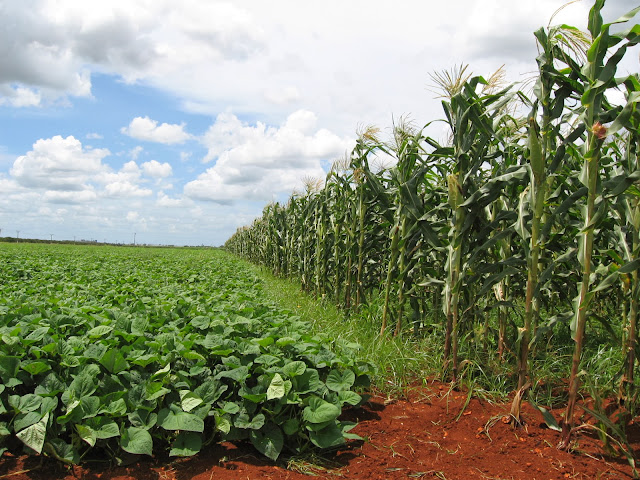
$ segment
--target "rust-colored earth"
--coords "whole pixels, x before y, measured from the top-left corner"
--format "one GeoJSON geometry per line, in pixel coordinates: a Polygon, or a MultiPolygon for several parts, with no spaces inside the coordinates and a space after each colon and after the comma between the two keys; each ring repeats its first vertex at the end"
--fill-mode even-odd
{"type": "MultiPolygon", "coordinates": [[[[360,423],[353,431],[363,437],[365,441],[352,441],[349,445],[312,462],[291,460],[276,464],[263,458],[249,445],[218,444],[202,451],[195,457],[184,459],[162,458],[144,459],[127,467],[102,467],[88,465],[69,467],[45,457],[15,457],[5,454],[0,460],[0,479],[17,480],[78,480],[150,480],[307,479],[311,473],[321,478],[386,479],[426,479],[433,478],[450,480],[483,479],[489,480],[620,479],[633,478],[631,469],[624,456],[606,456],[602,443],[592,430],[586,429],[577,435],[570,452],[557,450],[559,434],[545,426],[539,413],[527,404],[523,404],[523,416],[527,423],[526,427],[514,430],[508,423],[509,404],[495,404],[473,398],[462,412],[467,399],[465,392],[451,391],[448,385],[433,383],[426,387],[412,389],[404,400],[390,400],[376,395],[363,407],[346,412],[345,416],[360,423]]],[[[630,442],[636,453],[640,453],[640,429],[632,422],[627,431],[630,442]]]]}

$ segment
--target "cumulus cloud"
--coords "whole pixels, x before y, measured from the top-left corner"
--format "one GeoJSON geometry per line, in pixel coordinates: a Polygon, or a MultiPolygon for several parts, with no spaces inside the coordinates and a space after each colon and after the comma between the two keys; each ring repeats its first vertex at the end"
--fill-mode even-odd
{"type": "Polygon", "coordinates": [[[145,174],[153,178],[159,179],[168,177],[172,175],[172,166],[168,163],[160,163],[156,160],[152,160],[144,163],[141,166],[145,174]]]}
{"type": "Polygon", "coordinates": [[[80,191],[47,191],[44,193],[43,200],[48,203],[59,204],[79,204],[81,205],[89,203],[97,199],[97,194],[91,189],[88,189],[80,191]]]}
{"type": "Polygon", "coordinates": [[[5,192],[30,189],[41,193],[40,199],[46,203],[88,204],[99,198],[135,198],[150,197],[154,193],[152,189],[144,186],[147,181],[143,176],[159,179],[166,178],[172,174],[171,164],[154,161],[146,162],[139,166],[133,159],[124,164],[119,170],[115,171],[102,161],[111,153],[106,149],[94,149],[84,146],[73,136],[65,137],[55,136],[48,139],[41,139],[34,143],[32,150],[17,158],[9,172],[10,178],[0,177],[0,182],[5,192]]]}
{"type": "Polygon", "coordinates": [[[216,164],[184,187],[185,194],[192,198],[227,204],[239,199],[268,200],[281,193],[289,192],[301,183],[303,177],[324,177],[322,163],[341,155],[354,144],[352,139],[339,137],[326,129],[316,129],[317,119],[313,112],[301,110],[292,113],[280,127],[270,127],[260,122],[253,126],[241,121],[234,115],[228,113],[220,114],[203,138],[203,142],[208,148],[207,161],[216,160],[216,164]]]}
{"type": "Polygon", "coordinates": [[[41,96],[52,100],[67,96],[91,96],[90,70],[118,75],[131,82],[150,77],[161,78],[168,73],[177,74],[182,66],[190,62],[242,61],[261,51],[264,43],[262,31],[254,16],[246,9],[229,2],[201,2],[197,0],[186,0],[178,4],[169,0],[159,0],[152,2],[136,2],[128,0],[115,0],[100,3],[50,0],[35,0],[28,5],[17,1],[3,2],[0,10],[4,18],[11,18],[0,32],[0,88],[1,102],[19,106],[40,104],[41,96]],[[20,88],[10,92],[6,88],[19,83],[20,88]]]}
{"type": "Polygon", "coordinates": [[[181,144],[193,137],[184,130],[185,124],[173,124],[163,123],[159,125],[157,121],[151,119],[146,117],[137,117],[132,120],[128,127],[122,127],[121,133],[137,139],[171,145],[174,144],[181,144]]]}
{"type": "Polygon", "coordinates": [[[7,85],[0,85],[0,105],[7,105],[18,108],[25,107],[35,107],[40,105],[42,100],[41,95],[39,92],[29,88],[23,87],[11,87],[7,85]]]}
{"type": "Polygon", "coordinates": [[[95,179],[104,185],[103,195],[107,197],[117,198],[122,197],[126,198],[151,196],[153,192],[149,188],[144,188],[140,185],[142,172],[134,160],[128,162],[117,172],[106,172],[95,179]]]}
{"type": "Polygon", "coordinates": [[[72,136],[64,138],[58,135],[48,139],[41,139],[33,144],[33,149],[25,155],[18,157],[10,170],[10,175],[25,187],[62,191],[82,191],[88,188],[87,183],[91,177],[103,171],[102,159],[110,154],[109,150],[84,148],[79,140],[72,136]]]}
{"type": "Polygon", "coordinates": [[[193,205],[193,201],[186,197],[172,198],[167,195],[162,191],[160,191],[157,196],[156,205],[160,207],[167,207],[178,208],[191,206],[193,205]]]}

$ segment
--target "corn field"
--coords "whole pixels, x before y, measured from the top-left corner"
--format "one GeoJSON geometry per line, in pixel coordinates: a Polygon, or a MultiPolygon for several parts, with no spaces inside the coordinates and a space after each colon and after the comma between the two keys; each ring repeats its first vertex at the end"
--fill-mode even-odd
{"type": "Polygon", "coordinates": [[[640,43],[640,25],[631,22],[639,7],[612,23],[604,23],[600,13],[605,0],[596,0],[589,15],[587,32],[565,25],[538,29],[534,34],[538,45],[537,70],[532,86],[504,85],[501,72],[487,77],[469,75],[463,66],[431,76],[440,93],[449,140],[437,141],[404,117],[393,124],[391,140],[383,140],[375,127],[362,128],[351,154],[335,162],[324,182],[307,182],[306,192],[293,194],[286,204],[271,203],[250,226],[241,228],[226,242],[226,248],[256,263],[268,266],[276,275],[298,278],[305,291],[336,303],[350,313],[379,301],[379,335],[426,335],[441,341],[444,377],[457,381],[464,362],[474,354],[510,368],[515,396],[511,413],[514,424],[520,423],[520,401],[527,390],[537,387],[537,364],[561,344],[572,351],[567,377],[564,421],[551,426],[562,430],[560,446],[567,448],[577,426],[574,411],[580,398],[583,366],[603,343],[620,351],[620,372],[608,381],[616,384],[620,402],[632,408],[638,397],[638,315],[640,252],[640,78],[637,73],[618,78],[617,67],[629,48],[640,43]]]}

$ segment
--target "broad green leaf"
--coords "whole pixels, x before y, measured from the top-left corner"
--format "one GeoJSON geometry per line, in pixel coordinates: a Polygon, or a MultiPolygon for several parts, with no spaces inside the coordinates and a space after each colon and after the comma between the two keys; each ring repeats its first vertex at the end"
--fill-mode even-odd
{"type": "Polygon", "coordinates": [[[149,401],[155,400],[171,392],[170,390],[163,386],[162,382],[151,382],[146,385],[146,392],[145,399],[149,401]]]}
{"type": "Polygon", "coordinates": [[[181,431],[204,432],[204,423],[202,419],[193,414],[182,412],[175,413],[170,410],[165,408],[158,413],[158,425],[166,430],[175,431],[181,431]]]}
{"type": "Polygon", "coordinates": [[[110,350],[107,350],[100,360],[100,363],[111,373],[116,374],[130,367],[129,365],[120,351],[113,349],[110,350]]]}
{"type": "Polygon", "coordinates": [[[285,364],[282,368],[283,373],[291,377],[293,377],[301,375],[305,372],[306,368],[306,364],[301,361],[295,361],[285,364]]]}
{"type": "Polygon", "coordinates": [[[309,431],[309,438],[313,444],[321,448],[329,448],[339,446],[345,443],[342,431],[340,427],[335,423],[333,422],[321,430],[315,431],[309,431]]]}
{"type": "Polygon", "coordinates": [[[139,409],[134,412],[129,413],[127,416],[132,426],[142,428],[148,430],[154,427],[157,423],[157,414],[148,410],[139,409]]]}
{"type": "Polygon", "coordinates": [[[267,428],[262,430],[255,430],[250,432],[250,439],[255,448],[260,452],[269,458],[275,461],[279,456],[284,444],[284,437],[279,427],[273,424],[269,424],[267,428]]]}
{"type": "Polygon", "coordinates": [[[41,453],[44,445],[46,433],[46,427],[49,417],[49,413],[46,413],[38,422],[18,432],[16,435],[25,445],[39,454],[41,453]]]}
{"type": "Polygon", "coordinates": [[[216,375],[215,379],[225,378],[229,378],[238,382],[244,381],[248,376],[248,368],[245,366],[241,366],[230,370],[221,372],[216,375]]]}
{"type": "Polygon", "coordinates": [[[282,398],[285,394],[285,386],[283,378],[277,373],[276,373],[273,378],[267,390],[267,397],[266,395],[267,400],[270,400],[282,398]]]}
{"type": "Polygon", "coordinates": [[[199,452],[202,447],[202,437],[199,433],[189,432],[180,432],[173,443],[169,455],[172,456],[180,456],[185,457],[194,455],[199,452]]]}
{"type": "Polygon", "coordinates": [[[263,427],[265,422],[265,417],[262,413],[257,415],[252,419],[250,419],[249,415],[245,413],[240,413],[242,414],[237,415],[233,423],[235,427],[243,429],[251,429],[255,430],[259,429],[263,427]]]}
{"type": "Polygon", "coordinates": [[[66,385],[64,383],[55,372],[51,372],[51,373],[47,375],[35,389],[34,393],[41,396],[53,396],[58,394],[66,389],[66,385]]]}
{"type": "Polygon", "coordinates": [[[340,415],[341,411],[338,407],[316,396],[311,396],[308,401],[308,405],[303,412],[303,419],[310,423],[322,423],[336,419],[340,415]]]}
{"type": "Polygon", "coordinates": [[[89,337],[94,338],[98,338],[105,335],[109,333],[114,329],[113,325],[99,325],[89,330],[86,334],[89,337]]]}
{"type": "Polygon", "coordinates": [[[305,372],[297,377],[293,378],[294,388],[297,393],[300,394],[315,392],[319,390],[321,386],[319,375],[317,370],[312,368],[307,368],[305,372]]]}
{"type": "Polygon", "coordinates": [[[227,391],[228,386],[223,384],[219,381],[210,379],[206,381],[202,384],[197,387],[194,391],[203,401],[205,403],[212,403],[218,400],[223,393],[227,391]]]}
{"type": "Polygon", "coordinates": [[[9,396],[8,401],[9,405],[14,408],[17,412],[25,413],[34,411],[39,409],[43,399],[39,395],[31,394],[26,394],[21,396],[17,395],[13,395],[9,396]]]}
{"type": "Polygon", "coordinates": [[[297,433],[300,428],[300,422],[295,418],[290,418],[283,423],[282,427],[286,435],[293,435],[297,433]]]}
{"type": "Polygon", "coordinates": [[[37,328],[24,338],[25,341],[30,343],[33,342],[37,342],[43,339],[47,334],[49,330],[49,326],[44,326],[46,327],[41,327],[37,328]]]}
{"type": "Polygon", "coordinates": [[[209,328],[210,321],[209,317],[205,316],[198,316],[193,318],[190,322],[190,324],[197,328],[201,330],[205,330],[209,328]]]}
{"type": "Polygon", "coordinates": [[[19,414],[15,417],[14,421],[13,426],[14,431],[19,431],[36,423],[40,421],[43,416],[40,412],[32,411],[33,412],[19,414]]]}
{"type": "Polygon", "coordinates": [[[180,396],[182,409],[186,412],[189,412],[203,403],[203,400],[195,393],[188,390],[181,390],[179,393],[180,396]]]}
{"type": "Polygon", "coordinates": [[[35,361],[31,362],[23,361],[19,367],[26,371],[31,375],[34,376],[47,371],[51,370],[51,366],[47,363],[40,361],[35,361]]]}
{"type": "Polygon", "coordinates": [[[47,441],[44,447],[45,452],[64,463],[71,464],[76,464],[80,462],[80,457],[77,451],[73,446],[58,438],[47,441]]]}
{"type": "Polygon", "coordinates": [[[105,414],[109,416],[116,417],[120,417],[126,415],[127,411],[126,401],[122,398],[120,398],[115,401],[107,404],[103,404],[102,408],[97,412],[100,414],[105,414]]]}
{"type": "Polygon", "coordinates": [[[93,447],[98,439],[104,439],[116,437],[120,435],[119,427],[114,421],[106,417],[95,417],[87,419],[83,424],[77,424],[76,428],[81,439],[93,447]]]}
{"type": "Polygon", "coordinates": [[[121,448],[128,453],[137,454],[142,454],[152,456],[153,442],[152,438],[148,431],[144,429],[136,427],[128,427],[122,434],[120,442],[121,448]]]}
{"type": "Polygon", "coordinates": [[[332,370],[329,374],[326,381],[326,385],[329,389],[337,392],[349,390],[353,385],[355,381],[355,376],[354,372],[348,369],[341,373],[337,370],[332,370]]]}
{"type": "Polygon", "coordinates": [[[342,391],[338,393],[338,399],[342,405],[347,404],[354,406],[358,405],[361,402],[362,398],[360,395],[352,391],[342,391]]]}
{"type": "Polygon", "coordinates": [[[20,359],[19,357],[4,355],[0,355],[0,379],[2,379],[3,383],[8,384],[10,380],[14,378],[17,374],[20,363],[20,359]]]}

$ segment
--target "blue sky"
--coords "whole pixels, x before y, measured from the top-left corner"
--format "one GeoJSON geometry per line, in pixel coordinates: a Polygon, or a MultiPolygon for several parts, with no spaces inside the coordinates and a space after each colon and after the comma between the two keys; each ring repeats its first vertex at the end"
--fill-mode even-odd
{"type": "MultiPolygon", "coordinates": [[[[442,117],[440,103],[429,90],[430,74],[467,62],[471,72],[488,76],[504,63],[509,81],[524,81],[535,69],[536,49],[532,32],[545,24],[564,2],[553,0],[531,2],[458,0],[452,2],[335,0],[311,3],[289,0],[232,2],[213,0],[114,0],[106,3],[71,0],[0,0],[0,180],[0,236],[132,242],[135,233],[137,243],[185,245],[221,245],[240,226],[251,223],[269,201],[286,201],[293,191],[304,189],[304,179],[323,178],[329,165],[352,148],[358,128],[373,124],[388,132],[393,117],[405,115],[420,125],[442,117]]],[[[554,17],[554,23],[567,23],[584,28],[590,1],[571,4],[554,17]]],[[[637,5],[636,0],[608,0],[604,18],[611,21],[637,5]]],[[[629,54],[623,69],[638,72],[637,52],[629,54]]],[[[446,139],[446,132],[435,130],[431,133],[446,139]]]]}

